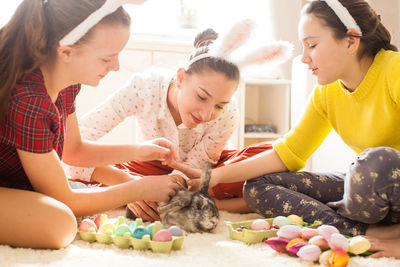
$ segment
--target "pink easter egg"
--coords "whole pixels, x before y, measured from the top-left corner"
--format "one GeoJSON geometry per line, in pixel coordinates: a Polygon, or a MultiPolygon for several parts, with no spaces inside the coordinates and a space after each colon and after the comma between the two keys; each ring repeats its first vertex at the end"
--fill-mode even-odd
{"type": "Polygon", "coordinates": [[[88,232],[89,230],[89,228],[93,228],[97,233],[97,227],[93,220],[89,219],[86,219],[82,220],[82,221],[79,226],[79,231],[84,232],[88,232]]]}
{"type": "Polygon", "coordinates": [[[170,241],[172,240],[172,236],[170,232],[166,229],[162,229],[155,233],[153,237],[153,241],[166,242],[170,241]]]}
{"type": "Polygon", "coordinates": [[[320,247],[321,250],[325,250],[329,248],[328,242],[326,240],[323,236],[319,235],[313,237],[309,240],[309,244],[315,245],[319,247],[320,247]]]}
{"type": "Polygon", "coordinates": [[[269,224],[266,220],[261,219],[257,219],[255,220],[254,220],[251,226],[251,229],[255,231],[269,230],[270,229],[270,225],[269,224]]]}
{"type": "Polygon", "coordinates": [[[308,240],[315,236],[319,235],[318,231],[316,229],[310,228],[302,228],[300,232],[299,233],[300,237],[303,239],[308,240]]]}

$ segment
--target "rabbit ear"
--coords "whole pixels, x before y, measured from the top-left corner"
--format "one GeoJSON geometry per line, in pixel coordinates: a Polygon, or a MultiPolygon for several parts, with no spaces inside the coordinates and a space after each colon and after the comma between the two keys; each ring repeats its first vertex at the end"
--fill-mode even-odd
{"type": "Polygon", "coordinates": [[[244,20],[236,23],[231,29],[224,37],[217,47],[216,48],[216,55],[219,57],[225,57],[245,42],[249,36],[253,28],[254,24],[252,20],[248,19],[244,20]]]}
{"type": "Polygon", "coordinates": [[[293,49],[293,45],[291,43],[284,41],[278,41],[259,48],[247,55],[241,60],[237,64],[241,67],[249,65],[266,63],[265,62],[278,64],[283,62],[287,60],[291,57],[293,49]]]}
{"type": "Polygon", "coordinates": [[[212,171],[211,167],[211,163],[207,161],[208,162],[205,162],[200,179],[201,183],[198,192],[208,195],[208,189],[212,171]]]}

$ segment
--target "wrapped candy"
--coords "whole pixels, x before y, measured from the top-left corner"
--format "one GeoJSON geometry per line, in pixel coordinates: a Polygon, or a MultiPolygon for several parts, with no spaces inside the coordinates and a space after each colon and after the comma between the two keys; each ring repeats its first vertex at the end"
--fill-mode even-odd
{"type": "Polygon", "coordinates": [[[318,235],[313,237],[308,241],[310,245],[311,244],[318,246],[318,248],[319,246],[321,250],[325,250],[329,248],[328,242],[327,242],[325,238],[320,235],[318,235]]]}
{"type": "Polygon", "coordinates": [[[369,249],[371,245],[369,241],[365,238],[361,236],[358,236],[351,238],[349,242],[349,247],[348,251],[352,253],[357,255],[361,254],[365,252],[369,249]]]}
{"type": "Polygon", "coordinates": [[[297,253],[297,256],[302,259],[304,260],[311,261],[317,261],[319,258],[321,253],[321,249],[317,246],[313,245],[306,245],[302,247],[301,247],[297,253]]]}
{"type": "Polygon", "coordinates": [[[296,225],[285,225],[278,230],[277,235],[278,237],[288,239],[290,240],[299,237],[299,232],[301,231],[301,227],[296,225]]]}
{"type": "Polygon", "coordinates": [[[349,246],[348,243],[348,239],[342,235],[338,233],[333,233],[328,241],[328,243],[330,248],[335,251],[340,250],[347,251],[349,246]]]}
{"type": "Polygon", "coordinates": [[[350,257],[349,256],[347,252],[342,250],[338,250],[336,251],[332,251],[332,254],[329,261],[331,267],[343,267],[347,266],[350,257]]]}

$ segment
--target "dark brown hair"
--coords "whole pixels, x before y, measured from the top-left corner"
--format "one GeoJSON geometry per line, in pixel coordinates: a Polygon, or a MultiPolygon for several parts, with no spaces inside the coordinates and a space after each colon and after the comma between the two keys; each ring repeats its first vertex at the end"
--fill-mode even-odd
{"type": "MultiPolygon", "coordinates": [[[[7,111],[9,98],[18,79],[37,68],[46,61],[51,61],[54,57],[59,41],[68,33],[92,13],[103,5],[106,0],[50,0],[44,3],[42,0],[24,0],[18,7],[11,19],[4,27],[0,29],[0,121],[4,118],[7,111]]],[[[116,11],[102,19],[98,24],[110,24],[117,23],[128,26],[130,25],[130,17],[121,7],[116,11]]],[[[96,26],[95,26],[82,38],[74,45],[81,44],[88,40],[96,26]]]]}
{"type": "MultiPolygon", "coordinates": [[[[391,37],[390,33],[381,22],[380,18],[365,0],[338,0],[347,9],[362,31],[362,35],[360,39],[361,46],[358,55],[360,59],[365,56],[375,56],[381,49],[398,51],[397,47],[391,44],[391,37]]],[[[311,14],[320,19],[329,27],[333,30],[335,38],[340,39],[345,38],[347,36],[347,29],[334,12],[327,4],[325,1],[316,0],[309,3],[302,9],[302,14],[311,14]]]]}
{"type": "MultiPolygon", "coordinates": [[[[200,73],[206,70],[212,70],[216,72],[225,74],[228,79],[238,81],[240,78],[240,73],[239,69],[236,65],[229,61],[223,58],[219,57],[212,57],[206,57],[197,61],[196,61],[189,65],[186,71],[189,74],[196,73],[200,73]]],[[[209,49],[208,45],[212,44],[218,37],[218,34],[212,29],[206,29],[197,35],[193,44],[196,49],[189,59],[191,59],[201,54],[208,53],[209,49]]]]}

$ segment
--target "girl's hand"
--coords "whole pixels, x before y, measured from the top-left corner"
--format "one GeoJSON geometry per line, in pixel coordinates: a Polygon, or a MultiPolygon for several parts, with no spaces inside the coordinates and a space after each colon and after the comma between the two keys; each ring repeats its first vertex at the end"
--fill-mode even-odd
{"type": "Polygon", "coordinates": [[[394,257],[400,259],[400,250],[398,249],[400,245],[400,238],[394,239],[380,239],[366,236],[366,238],[370,241],[371,247],[369,251],[377,252],[368,257],[374,258],[387,257],[394,257]]]}
{"type": "Polygon", "coordinates": [[[159,138],[144,142],[137,145],[137,160],[144,161],[159,160],[165,165],[172,164],[176,161],[177,157],[176,148],[174,144],[168,140],[164,138],[159,138]]]}
{"type": "Polygon", "coordinates": [[[179,188],[179,186],[175,179],[169,175],[159,175],[155,176],[147,176],[137,182],[142,183],[144,190],[140,198],[141,199],[146,201],[161,202],[168,202],[172,196],[174,196],[179,188]]]}
{"type": "Polygon", "coordinates": [[[130,210],[137,216],[135,217],[141,218],[145,221],[149,221],[154,222],[152,221],[160,220],[160,217],[157,210],[158,206],[155,202],[149,201],[136,201],[138,202],[130,203],[127,205],[130,210]]]}
{"type": "Polygon", "coordinates": [[[188,166],[178,162],[174,162],[170,164],[169,163],[169,167],[176,169],[184,173],[191,179],[193,179],[200,178],[201,174],[201,169],[197,169],[189,167],[188,166]]]}

